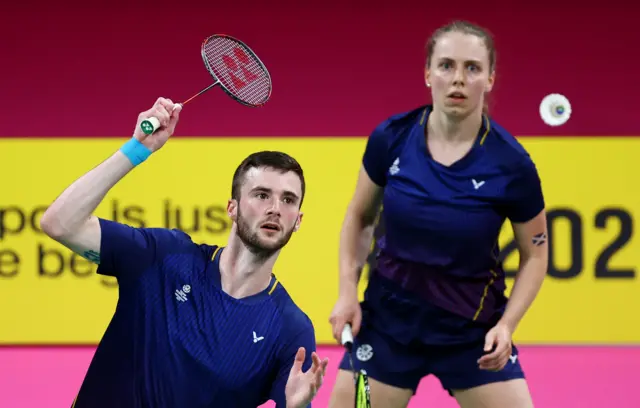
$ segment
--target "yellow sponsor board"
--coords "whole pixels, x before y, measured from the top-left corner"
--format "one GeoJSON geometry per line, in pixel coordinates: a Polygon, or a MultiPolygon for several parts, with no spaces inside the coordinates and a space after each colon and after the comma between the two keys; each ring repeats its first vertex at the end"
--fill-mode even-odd
{"type": "MultiPolygon", "coordinates": [[[[640,195],[634,182],[640,171],[640,138],[529,138],[521,140],[538,165],[550,214],[552,265],[541,294],[515,334],[519,343],[552,343],[607,344],[640,342],[640,286],[638,278],[640,254],[633,221],[640,212],[640,195]]],[[[319,343],[333,343],[328,318],[337,295],[338,240],[342,218],[353,190],[366,138],[231,138],[197,139],[174,138],[163,149],[117,184],[98,208],[97,215],[136,226],[182,228],[197,242],[225,244],[230,225],[225,212],[233,170],[246,155],[258,150],[283,150],[297,157],[304,169],[308,184],[302,227],[283,251],[275,272],[301,308],[313,319],[319,343]]],[[[0,302],[0,344],[61,344],[97,343],[110,320],[118,298],[115,280],[96,275],[94,266],[40,233],[38,222],[43,210],[62,190],[117,149],[126,139],[0,139],[0,302]]],[[[509,250],[512,233],[506,224],[500,242],[507,247],[506,267],[514,272],[517,267],[517,252],[509,250]]]]}

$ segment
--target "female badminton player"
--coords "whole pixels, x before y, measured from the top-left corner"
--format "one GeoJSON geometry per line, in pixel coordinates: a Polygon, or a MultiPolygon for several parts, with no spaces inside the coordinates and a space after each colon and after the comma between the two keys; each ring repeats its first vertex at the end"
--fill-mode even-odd
{"type": "MultiPolygon", "coordinates": [[[[485,99],[495,83],[496,54],[491,36],[483,29],[467,22],[455,22],[437,30],[428,43],[425,76],[426,86],[431,89],[432,104],[390,117],[377,126],[368,139],[355,192],[345,216],[341,234],[339,297],[330,318],[337,341],[346,322],[353,326],[356,370],[365,369],[369,377],[372,407],[406,408],[421,379],[433,373],[462,407],[523,408],[533,406],[512,335],[542,286],[547,266],[546,219],[542,189],[536,166],[527,152],[510,133],[485,114],[485,99]],[[510,298],[505,295],[505,275],[498,258],[498,235],[506,218],[512,223],[520,255],[520,266],[510,298]],[[361,243],[364,236],[369,243],[380,204],[385,231],[376,248],[376,266],[371,272],[363,303],[358,303],[357,282],[369,248],[361,243]]],[[[346,355],[342,361],[330,404],[332,408],[352,407],[354,396],[353,374],[346,355]]]]}

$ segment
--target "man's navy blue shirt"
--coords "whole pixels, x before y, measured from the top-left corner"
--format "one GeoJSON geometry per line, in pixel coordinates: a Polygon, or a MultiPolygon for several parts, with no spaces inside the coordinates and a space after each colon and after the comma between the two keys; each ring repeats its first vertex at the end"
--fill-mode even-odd
{"type": "Polygon", "coordinates": [[[311,353],[316,350],[314,329],[311,321],[297,306],[274,276],[266,290],[252,296],[236,300],[221,289],[219,258],[224,248],[195,243],[183,232],[167,229],[135,228],[100,218],[102,234],[99,273],[117,277],[119,285],[119,297],[115,313],[97,349],[75,402],[74,408],[190,407],[254,408],[270,400],[275,401],[278,408],[285,408],[285,385],[298,348],[306,348],[305,371],[311,366],[311,353]]]}

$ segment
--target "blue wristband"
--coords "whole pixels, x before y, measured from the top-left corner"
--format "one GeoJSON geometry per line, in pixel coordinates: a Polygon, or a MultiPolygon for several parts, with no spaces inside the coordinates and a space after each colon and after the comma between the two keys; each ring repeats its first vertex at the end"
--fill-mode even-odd
{"type": "Polygon", "coordinates": [[[131,162],[135,166],[139,165],[147,159],[151,155],[152,151],[138,141],[134,136],[120,148],[120,150],[131,162]]]}

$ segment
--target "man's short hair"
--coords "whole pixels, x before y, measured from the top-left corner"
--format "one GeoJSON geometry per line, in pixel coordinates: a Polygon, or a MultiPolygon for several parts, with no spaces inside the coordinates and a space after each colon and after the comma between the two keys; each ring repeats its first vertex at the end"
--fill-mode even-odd
{"type": "Polygon", "coordinates": [[[231,194],[232,198],[239,201],[240,197],[240,192],[246,173],[252,168],[267,168],[285,173],[291,171],[298,175],[301,182],[301,191],[302,195],[300,199],[300,207],[305,195],[305,181],[303,171],[299,163],[292,157],[285,153],[277,151],[260,151],[250,155],[242,161],[235,171],[233,177],[231,194]]]}

